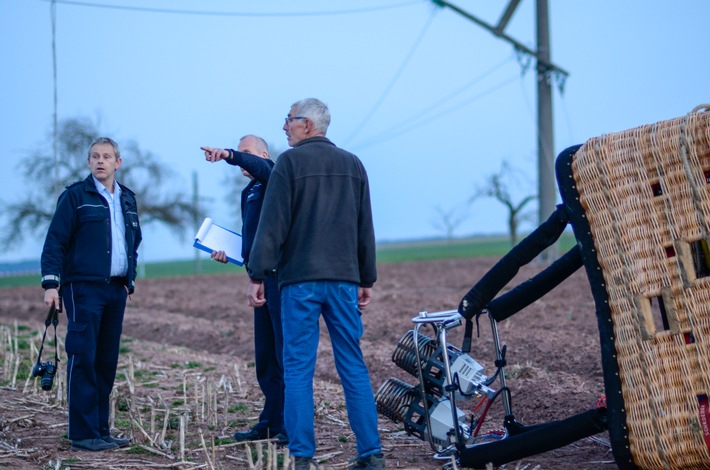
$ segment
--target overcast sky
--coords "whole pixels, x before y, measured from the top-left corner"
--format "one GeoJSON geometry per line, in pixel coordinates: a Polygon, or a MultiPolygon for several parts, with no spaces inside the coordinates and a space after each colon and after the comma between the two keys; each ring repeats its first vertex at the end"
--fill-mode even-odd
{"type": "MultiPolygon", "coordinates": [[[[204,215],[223,225],[234,226],[226,202],[232,189],[222,185],[224,173],[237,170],[224,163],[206,163],[200,145],[236,147],[240,136],[250,133],[262,135],[276,151],[287,148],[282,123],[293,101],[316,96],[328,104],[333,118],[327,135],[336,144],[359,155],[369,172],[377,239],[383,241],[442,236],[441,213],[451,212],[462,221],[454,235],[505,233],[505,212],[500,204],[486,199],[466,204],[476,188],[506,160],[523,173],[513,192],[517,199],[536,191],[536,78],[526,57],[517,57],[512,46],[457,13],[424,0],[259,1],[177,0],[56,0],[58,118],[85,117],[100,121],[102,131],[119,142],[133,140],[178,173],[172,188],[189,194],[193,172],[204,195],[212,200],[204,205],[204,215]]],[[[683,115],[699,104],[710,102],[710,36],[707,31],[710,3],[705,0],[549,0],[552,62],[569,72],[563,88],[554,87],[554,153],[595,136],[683,115]]],[[[19,177],[18,164],[31,150],[50,146],[53,106],[51,4],[48,0],[0,0],[0,155],[3,167],[0,201],[16,201],[28,183],[19,177]]],[[[182,240],[167,231],[147,225],[142,259],[146,261],[193,258],[192,232],[182,240]]],[[[522,0],[505,33],[535,49],[535,0],[522,0]]],[[[508,2],[494,0],[451,0],[456,6],[495,25],[508,2]]],[[[39,258],[43,240],[30,239],[0,256],[0,262],[39,258]]]]}

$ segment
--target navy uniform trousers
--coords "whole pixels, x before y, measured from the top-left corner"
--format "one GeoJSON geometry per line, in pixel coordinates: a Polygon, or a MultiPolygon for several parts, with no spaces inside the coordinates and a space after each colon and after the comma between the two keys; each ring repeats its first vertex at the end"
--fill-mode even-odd
{"type": "Polygon", "coordinates": [[[67,396],[69,411],[69,423],[68,436],[70,440],[79,440],[96,438],[109,435],[109,397],[114,383],[117,367],[121,334],[127,295],[127,289],[119,282],[102,283],[98,282],[75,282],[62,287],[62,298],[68,321],[65,348],[68,356],[67,367],[67,396]]]}
{"type": "Polygon", "coordinates": [[[277,434],[284,432],[283,423],[284,392],[283,371],[283,336],[281,319],[280,296],[277,279],[269,276],[264,282],[265,297],[267,301],[265,305],[254,309],[254,331],[256,372],[257,380],[265,398],[264,408],[260,414],[259,421],[252,429],[258,431],[261,437],[273,437],[277,434]]]}

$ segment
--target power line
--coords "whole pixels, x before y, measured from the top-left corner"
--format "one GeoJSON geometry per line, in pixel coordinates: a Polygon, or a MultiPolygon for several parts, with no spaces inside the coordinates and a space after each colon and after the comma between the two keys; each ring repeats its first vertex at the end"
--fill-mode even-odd
{"type": "Polygon", "coordinates": [[[399,8],[421,3],[417,0],[388,5],[366,8],[343,10],[320,11],[306,12],[282,12],[278,13],[266,12],[240,12],[218,11],[194,10],[184,10],[161,8],[138,7],[110,4],[102,4],[89,2],[70,0],[40,0],[59,4],[84,7],[131,11],[149,13],[196,15],[208,16],[243,17],[292,17],[344,15],[362,13],[367,13],[399,8]]]}
{"type": "Polygon", "coordinates": [[[410,49],[410,50],[392,79],[365,118],[345,142],[345,146],[352,140],[369,121],[383,102],[401,75],[416,50],[421,42],[425,34],[428,30],[437,12],[436,10],[432,10],[432,13],[422,30],[410,49]]]}
{"type": "Polygon", "coordinates": [[[574,143],[576,140],[572,123],[569,112],[567,106],[566,100],[566,96],[560,93],[559,100],[567,125],[568,136],[569,142],[574,143]]]}
{"type": "Polygon", "coordinates": [[[433,111],[439,108],[471,87],[496,71],[511,61],[513,57],[509,57],[455,90],[433,104],[413,114],[409,117],[382,132],[371,137],[359,145],[370,146],[370,142],[377,141],[383,137],[394,133],[403,128],[410,128],[415,123],[419,121],[428,121],[433,111]]]}
{"type": "Polygon", "coordinates": [[[381,143],[403,134],[423,125],[439,119],[452,112],[483,98],[492,93],[506,86],[519,78],[519,74],[501,82],[494,86],[479,94],[474,96],[469,99],[436,114],[427,116],[426,119],[419,120],[422,121],[402,129],[398,132],[395,132],[380,139],[353,146],[356,149],[360,149],[370,147],[381,143]]]}

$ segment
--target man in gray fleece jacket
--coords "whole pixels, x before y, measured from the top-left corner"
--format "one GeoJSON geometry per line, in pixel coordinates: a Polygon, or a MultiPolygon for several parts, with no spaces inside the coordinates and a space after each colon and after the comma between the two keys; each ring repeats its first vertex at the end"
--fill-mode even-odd
{"type": "Polygon", "coordinates": [[[343,386],[350,425],[356,437],[358,455],[353,460],[353,468],[384,468],[385,464],[377,428],[377,413],[368,371],[359,345],[363,330],[360,315],[371,299],[371,289],[376,279],[375,241],[367,174],[360,160],[354,155],[337,147],[325,136],[330,120],[329,109],[320,101],[312,98],[299,101],[292,106],[283,127],[292,148],[281,154],[271,174],[248,268],[250,280],[249,300],[255,307],[264,303],[263,280],[277,269],[281,292],[284,345],[283,354],[285,393],[284,416],[291,454],[296,456],[296,468],[310,468],[315,450],[313,379],[319,335],[319,319],[322,314],[330,335],[336,367],[343,386]]]}

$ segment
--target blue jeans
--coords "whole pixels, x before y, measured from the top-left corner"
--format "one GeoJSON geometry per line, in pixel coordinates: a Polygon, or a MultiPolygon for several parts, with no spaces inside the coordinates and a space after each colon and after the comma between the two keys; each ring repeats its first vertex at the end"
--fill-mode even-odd
{"type": "Polygon", "coordinates": [[[356,436],[358,456],[365,457],[381,452],[376,406],[367,368],[360,347],[360,339],[363,329],[357,302],[358,286],[354,283],[334,281],[312,281],[283,286],[281,294],[284,348],[283,353],[285,392],[284,416],[286,429],[290,439],[289,450],[295,457],[313,457],[315,450],[313,380],[319,336],[319,319],[322,314],[330,335],[336,368],[343,386],[350,427],[356,436]]]}

